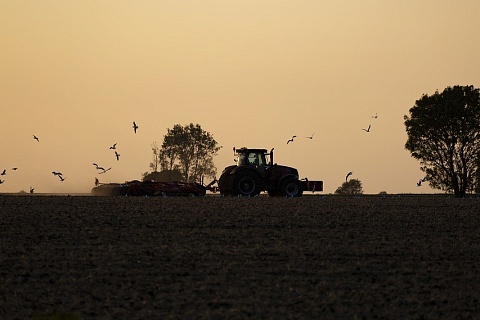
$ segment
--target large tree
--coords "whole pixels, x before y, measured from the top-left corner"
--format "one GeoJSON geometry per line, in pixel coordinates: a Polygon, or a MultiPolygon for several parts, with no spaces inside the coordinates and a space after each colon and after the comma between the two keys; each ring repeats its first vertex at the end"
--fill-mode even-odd
{"type": "MultiPolygon", "coordinates": [[[[180,171],[185,182],[199,182],[203,176],[214,178],[216,175],[216,168],[213,162],[213,158],[221,148],[210,133],[203,130],[199,124],[191,124],[183,126],[176,123],[172,129],[167,129],[167,133],[164,138],[161,148],[152,146],[155,161],[157,161],[161,169],[172,171],[176,170],[180,171]],[[156,154],[159,157],[155,158],[156,154]]],[[[150,167],[153,167],[151,163],[150,167]]]]}
{"type": "Polygon", "coordinates": [[[404,117],[408,139],[404,147],[411,152],[412,157],[420,161],[422,171],[426,174],[425,178],[433,188],[455,193],[455,197],[464,197],[467,191],[471,191],[476,187],[477,181],[478,157],[480,149],[480,91],[472,86],[455,86],[448,87],[441,93],[437,91],[432,95],[423,95],[409,111],[410,115],[404,117]]]}

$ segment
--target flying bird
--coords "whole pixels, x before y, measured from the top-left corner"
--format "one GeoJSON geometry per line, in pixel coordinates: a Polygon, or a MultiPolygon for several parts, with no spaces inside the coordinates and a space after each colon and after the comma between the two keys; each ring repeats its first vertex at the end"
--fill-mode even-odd
{"type": "Polygon", "coordinates": [[[13,167],[12,170],[15,171],[19,168],[16,167],[13,167]]]}
{"type": "Polygon", "coordinates": [[[136,134],[138,127],[135,121],[134,120],[133,125],[134,133],[136,134]]]}
{"type": "Polygon", "coordinates": [[[59,175],[59,178],[62,183],[66,178],[63,178],[63,176],[59,175]]]}
{"type": "Polygon", "coordinates": [[[5,180],[0,180],[0,184],[3,184],[5,180]]]}
{"type": "Polygon", "coordinates": [[[115,151],[115,155],[118,162],[119,161],[120,155],[117,151],[115,151]]]}
{"type": "Polygon", "coordinates": [[[348,179],[348,177],[352,175],[354,173],[350,171],[351,172],[348,172],[345,178],[346,182],[348,179]]]}
{"type": "Polygon", "coordinates": [[[103,174],[112,169],[111,167],[107,169],[101,168],[102,172],[99,172],[99,174],[103,174]]]}
{"type": "Polygon", "coordinates": [[[419,179],[419,181],[417,183],[417,187],[421,186],[423,182],[426,182],[427,180],[427,178],[425,177],[421,179],[419,179]]]}
{"type": "Polygon", "coordinates": [[[370,132],[371,125],[369,125],[367,129],[362,128],[362,130],[367,131],[365,132],[370,132]]]}
{"type": "Polygon", "coordinates": [[[378,114],[377,113],[373,116],[370,117],[372,118],[376,118],[374,119],[378,118],[378,114]]]}
{"type": "Polygon", "coordinates": [[[109,149],[111,149],[115,150],[116,148],[117,143],[113,144],[109,149]]]}
{"type": "Polygon", "coordinates": [[[62,174],[63,173],[59,172],[52,171],[52,174],[56,176],[62,176],[62,174]]]}
{"type": "Polygon", "coordinates": [[[293,135],[292,138],[287,141],[287,144],[289,144],[289,143],[294,141],[294,138],[298,137],[295,135],[293,135]]]}
{"type": "Polygon", "coordinates": [[[95,163],[92,164],[96,167],[97,170],[104,171],[109,171],[107,170],[106,170],[102,167],[95,163]]]}
{"type": "Polygon", "coordinates": [[[33,138],[38,142],[39,142],[39,138],[35,135],[33,135],[33,138]]]}
{"type": "Polygon", "coordinates": [[[6,169],[4,169],[2,173],[0,175],[6,175],[6,169]]]}
{"type": "Polygon", "coordinates": [[[105,171],[105,169],[97,164],[95,163],[92,164],[96,167],[97,170],[105,171]]]}
{"type": "Polygon", "coordinates": [[[315,133],[314,133],[310,136],[309,136],[305,138],[312,139],[313,139],[313,137],[315,133]]]}

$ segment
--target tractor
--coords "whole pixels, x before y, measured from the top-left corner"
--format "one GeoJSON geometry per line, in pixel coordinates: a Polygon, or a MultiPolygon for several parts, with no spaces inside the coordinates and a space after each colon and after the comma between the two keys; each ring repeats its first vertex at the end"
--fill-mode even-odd
{"type": "Polygon", "coordinates": [[[301,197],[304,191],[323,191],[323,181],[310,181],[306,179],[299,180],[298,170],[294,168],[276,164],[273,160],[273,147],[269,152],[265,149],[252,149],[243,147],[238,149],[233,148],[236,159],[236,164],[226,167],[223,171],[218,181],[218,188],[221,194],[225,196],[246,196],[253,197],[259,195],[261,191],[266,191],[269,196],[280,197],[301,197]]]}

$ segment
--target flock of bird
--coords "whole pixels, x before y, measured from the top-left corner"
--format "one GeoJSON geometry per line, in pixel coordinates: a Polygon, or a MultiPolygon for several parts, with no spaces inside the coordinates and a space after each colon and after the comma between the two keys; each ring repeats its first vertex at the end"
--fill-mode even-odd
{"type": "MultiPolygon", "coordinates": [[[[295,135],[293,135],[286,143],[288,144],[294,142],[294,139],[298,137],[295,135]]],[[[360,129],[367,132],[370,132],[371,126],[370,124],[366,129],[364,128],[360,129]]],[[[310,136],[304,137],[308,139],[313,139],[315,132],[310,136]]],[[[370,117],[376,119],[378,118],[378,113],[377,113],[374,115],[370,117]]]]}
{"type": "MultiPolygon", "coordinates": [[[[95,163],[93,163],[93,164],[99,172],[98,174],[103,174],[107,172],[113,168],[110,167],[106,169],[102,167],[95,163]]],[[[55,176],[58,177],[60,182],[62,182],[66,180],[62,172],[54,171],[50,172],[55,176]]],[[[121,160],[120,159],[120,155],[116,150],[117,143],[115,143],[108,149],[114,150],[114,153],[117,161],[121,160]]],[[[135,134],[136,134],[139,127],[134,120],[132,128],[135,134]]],[[[7,175],[7,171],[8,170],[4,169],[3,170],[0,174],[1,176],[5,176],[7,175]]],[[[38,142],[40,142],[40,139],[35,135],[33,135],[33,139],[38,142]]],[[[34,189],[31,185],[30,188],[30,193],[34,193],[34,189]]],[[[3,184],[5,181],[5,179],[0,179],[0,184],[3,184]]],[[[15,171],[19,168],[15,167],[14,167],[10,170],[15,171]]],[[[96,183],[98,183],[98,181],[96,178],[96,183]]]]}
{"type": "MultiPolygon", "coordinates": [[[[287,145],[288,144],[294,141],[294,139],[298,136],[294,135],[293,134],[292,138],[291,138],[287,141],[287,145]]],[[[310,139],[312,140],[315,133],[315,132],[310,136],[305,137],[305,138],[310,139]]]]}
{"type": "MultiPolygon", "coordinates": [[[[2,173],[0,173],[1,176],[5,176],[7,174],[7,170],[5,169],[3,169],[2,173]]],[[[1,179],[0,180],[0,184],[4,183],[6,181],[1,179]]],[[[18,169],[18,168],[15,167],[10,170],[15,171],[18,169]]]]}
{"type": "MultiPolygon", "coordinates": [[[[298,137],[295,135],[294,135],[289,139],[286,141],[287,145],[290,143],[294,142],[294,139],[298,137]]],[[[369,133],[371,129],[371,124],[369,124],[367,128],[360,129],[366,132],[369,133]]],[[[346,183],[347,182],[349,177],[350,176],[354,173],[351,171],[349,172],[348,172],[345,178],[346,183]]],[[[379,117],[377,112],[375,115],[371,116],[371,118],[376,119],[379,117]]],[[[314,133],[310,136],[304,137],[312,140],[315,133],[314,133]]],[[[421,185],[421,181],[419,185],[417,182],[417,186],[419,186],[421,185]]],[[[423,181],[425,181],[424,179],[423,181]]]]}
{"type": "MultiPolygon", "coordinates": [[[[104,168],[106,167],[101,166],[96,163],[92,163],[98,171],[98,174],[104,174],[112,169],[112,167],[104,168]]],[[[116,160],[119,161],[121,156],[117,151],[117,143],[114,143],[113,145],[109,147],[109,150],[113,150],[116,160]]],[[[132,127],[135,134],[136,134],[139,127],[138,126],[135,121],[133,121],[133,125],[132,127]]],[[[99,182],[97,178],[95,178],[95,185],[98,185],[99,182]]]]}
{"type": "MultiPolygon", "coordinates": [[[[111,170],[113,167],[105,168],[100,166],[96,163],[92,163],[98,171],[98,174],[103,174],[111,170]]],[[[114,154],[117,161],[121,160],[120,159],[120,155],[117,151],[117,143],[115,143],[109,147],[110,150],[114,150],[114,154]]],[[[60,182],[62,182],[66,179],[61,172],[52,171],[53,175],[59,178],[60,182]]],[[[132,128],[135,134],[136,134],[139,127],[134,120],[132,128]]],[[[297,135],[293,135],[290,139],[287,140],[286,144],[293,143],[297,135]]],[[[353,170],[347,173],[345,178],[345,182],[347,182],[349,177],[353,174],[353,170]]],[[[417,182],[417,187],[422,186],[422,182],[426,181],[425,177],[417,182]]],[[[367,128],[360,129],[366,132],[369,133],[371,129],[371,124],[369,124],[367,128]]],[[[304,138],[312,140],[315,134],[315,131],[312,135],[304,137],[304,138]]],[[[1,176],[5,176],[8,170],[4,169],[0,174],[1,176]]],[[[40,143],[40,139],[35,135],[33,135],[33,139],[40,143]]],[[[371,118],[377,119],[379,114],[375,113],[371,118]]],[[[30,186],[30,193],[34,193],[34,188],[30,186]]],[[[0,184],[4,184],[5,180],[0,179],[0,184]]],[[[19,168],[15,167],[10,170],[15,171],[19,168]]],[[[96,184],[98,184],[98,180],[96,178],[96,184]]]]}
{"type": "MultiPolygon", "coordinates": [[[[365,128],[360,129],[368,133],[369,131],[370,133],[371,125],[370,123],[368,127],[368,128],[365,129],[365,128]]],[[[378,118],[378,114],[377,113],[373,116],[370,117],[376,119],[378,118]]]]}
{"type": "MultiPolygon", "coordinates": [[[[116,147],[117,143],[113,144],[109,149],[114,150],[115,156],[117,160],[118,162],[120,158],[120,154],[116,151],[116,147]]],[[[136,132],[136,131],[138,127],[138,125],[137,127],[134,121],[134,126],[133,126],[135,134],[136,132]]],[[[97,168],[98,170],[98,165],[97,168]]]]}

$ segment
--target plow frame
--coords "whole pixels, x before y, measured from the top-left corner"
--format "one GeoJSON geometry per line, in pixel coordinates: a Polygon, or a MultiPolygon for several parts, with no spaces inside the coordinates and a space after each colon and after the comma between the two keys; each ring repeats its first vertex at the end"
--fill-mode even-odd
{"type": "Polygon", "coordinates": [[[134,180],[132,181],[128,181],[124,183],[98,183],[96,187],[93,188],[91,193],[94,195],[104,195],[106,196],[111,195],[115,196],[119,195],[124,196],[192,196],[201,197],[205,195],[207,190],[214,192],[216,192],[216,187],[212,187],[215,181],[204,187],[202,184],[194,182],[187,183],[178,181],[168,182],[161,182],[149,180],[143,181],[134,180]]]}

